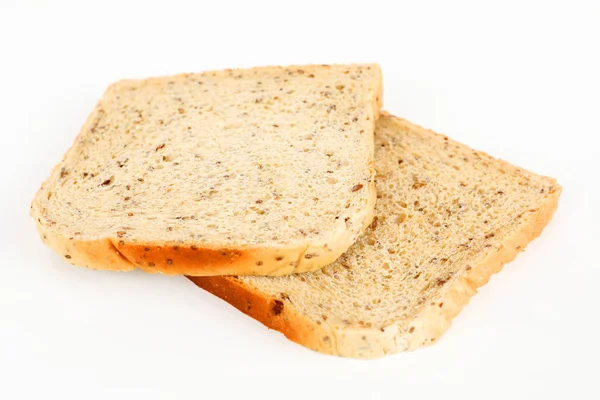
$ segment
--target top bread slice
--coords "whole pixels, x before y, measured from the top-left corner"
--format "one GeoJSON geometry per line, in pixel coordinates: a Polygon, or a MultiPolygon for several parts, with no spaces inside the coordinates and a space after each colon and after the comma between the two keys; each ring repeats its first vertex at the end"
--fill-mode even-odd
{"type": "Polygon", "coordinates": [[[373,156],[373,132],[381,103],[382,77],[378,65],[311,65],[219,71],[119,82],[110,86],[88,119],[74,143],[35,196],[30,210],[43,241],[73,264],[96,269],[127,270],[139,268],[151,273],[201,275],[243,274],[277,275],[316,270],[338,259],[371,222],[375,203],[373,156]]]}
{"type": "Polygon", "coordinates": [[[557,205],[561,189],[554,179],[536,175],[397,118],[382,114],[377,126],[375,158],[378,199],[373,224],[349,251],[333,264],[315,272],[282,277],[224,277],[190,278],[199,286],[217,295],[269,327],[283,332],[288,338],[310,348],[324,353],[350,357],[378,357],[431,344],[448,328],[452,319],[487,280],[538,235],[550,219],[557,205]]]}

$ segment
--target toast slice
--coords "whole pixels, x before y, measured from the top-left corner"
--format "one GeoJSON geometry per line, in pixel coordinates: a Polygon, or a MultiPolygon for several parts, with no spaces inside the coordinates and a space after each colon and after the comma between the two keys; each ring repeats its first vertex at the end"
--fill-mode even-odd
{"type": "Polygon", "coordinates": [[[533,239],[538,236],[556,209],[561,189],[555,180],[528,172],[398,118],[383,114],[377,124],[375,146],[376,184],[378,195],[374,221],[357,243],[333,264],[315,272],[279,277],[224,277],[190,278],[199,286],[218,296],[269,327],[280,331],[293,341],[323,353],[359,358],[376,357],[429,345],[440,337],[476,290],[518,254],[533,239]]]}
{"type": "Polygon", "coordinates": [[[73,264],[96,269],[128,270],[139,268],[152,273],[198,275],[245,274],[278,275],[315,270],[333,262],[350,247],[372,220],[375,202],[373,156],[373,132],[381,103],[382,77],[378,65],[313,65],[230,70],[119,82],[110,86],[88,119],[74,143],[35,196],[30,209],[44,243],[73,264]]]}

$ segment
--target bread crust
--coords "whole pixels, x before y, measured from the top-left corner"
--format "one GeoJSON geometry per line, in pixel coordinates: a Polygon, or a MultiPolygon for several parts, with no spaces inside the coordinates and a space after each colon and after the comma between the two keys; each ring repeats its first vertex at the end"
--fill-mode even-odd
{"type": "Polygon", "coordinates": [[[266,297],[234,277],[214,276],[216,277],[187,277],[200,287],[228,302],[239,310],[264,324],[268,327],[281,332],[289,339],[306,347],[328,354],[336,354],[333,330],[328,326],[323,324],[319,325],[298,313],[291,306],[289,300],[283,297],[277,298],[266,297]]]}
{"type": "MultiPolygon", "coordinates": [[[[328,326],[327,322],[313,321],[298,312],[290,301],[269,297],[234,277],[189,277],[195,284],[228,302],[246,314],[256,319],[268,327],[280,331],[290,340],[322,353],[345,357],[362,358],[375,358],[397,352],[413,350],[434,343],[449,327],[452,320],[477,292],[477,288],[487,283],[492,275],[502,269],[503,265],[511,261],[534,239],[539,236],[543,229],[550,221],[558,205],[561,189],[559,185],[555,184],[556,190],[548,195],[537,209],[528,211],[521,219],[518,228],[509,234],[504,235],[497,246],[491,247],[472,263],[462,275],[458,276],[450,282],[440,298],[429,299],[429,304],[420,313],[410,320],[397,323],[381,329],[351,326],[343,328],[328,326]],[[283,312],[276,315],[268,306],[277,300],[283,302],[283,312]],[[259,307],[246,307],[248,303],[262,305],[259,307]]],[[[398,119],[402,123],[414,129],[424,129],[398,119]]]]}
{"type": "Polygon", "coordinates": [[[269,248],[228,248],[172,243],[132,243],[117,237],[105,238],[88,241],[77,240],[73,237],[66,237],[45,226],[32,210],[39,235],[45,244],[72,264],[98,270],[128,271],[139,268],[149,273],[158,273],[169,275],[211,276],[216,275],[268,275],[277,276],[299,272],[312,271],[334,262],[356,239],[372,221],[376,196],[374,186],[369,185],[371,192],[369,206],[353,216],[353,220],[360,229],[353,232],[340,225],[327,241],[313,245],[303,244],[293,247],[269,248]]]}
{"type": "MultiPolygon", "coordinates": [[[[362,133],[370,138],[370,158],[367,166],[370,176],[364,185],[368,193],[367,203],[350,216],[348,223],[338,220],[334,230],[319,241],[307,241],[279,247],[245,247],[233,248],[210,243],[131,242],[125,237],[105,237],[92,240],[81,240],[75,237],[66,236],[52,227],[43,218],[44,211],[41,200],[44,195],[44,187],[50,182],[56,179],[69,152],[64,155],[62,161],[54,167],[50,176],[41,186],[31,204],[31,213],[42,241],[72,264],[98,270],[128,271],[139,268],[149,273],[159,273],[167,275],[175,275],[182,274],[194,276],[231,275],[268,275],[277,276],[301,272],[313,271],[332,263],[352,245],[372,221],[376,199],[373,139],[374,131],[382,103],[382,78],[379,72],[379,81],[376,87],[377,91],[372,94],[371,131],[362,133]]],[[[74,142],[87,130],[96,124],[102,110],[100,102],[88,118],[74,142]]],[[[114,91],[118,85],[140,84],[140,81],[129,81],[125,80],[111,85],[106,92],[114,91]]],[[[165,78],[151,78],[143,80],[141,84],[154,84],[165,78]]],[[[232,70],[214,71],[215,74],[228,75],[232,70]]],[[[283,69],[281,67],[260,67],[255,70],[283,69]]],[[[302,68],[310,69],[319,66],[307,65],[302,68]]],[[[379,69],[374,63],[371,67],[379,69]]]]}

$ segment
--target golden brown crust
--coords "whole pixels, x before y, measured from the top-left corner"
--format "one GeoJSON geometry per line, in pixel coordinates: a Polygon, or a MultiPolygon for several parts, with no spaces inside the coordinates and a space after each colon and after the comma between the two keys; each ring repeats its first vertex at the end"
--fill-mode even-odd
{"type": "Polygon", "coordinates": [[[368,187],[370,191],[369,205],[353,216],[354,226],[359,227],[357,231],[345,230],[345,223],[330,236],[326,243],[319,243],[315,245],[301,244],[294,247],[270,248],[234,248],[204,247],[187,244],[149,243],[131,243],[117,237],[86,241],[78,240],[73,237],[66,237],[45,226],[37,216],[37,209],[33,206],[32,213],[39,233],[44,243],[71,264],[99,270],[127,271],[139,268],[149,273],[159,273],[167,275],[211,276],[216,275],[268,275],[277,276],[299,272],[313,271],[334,262],[356,239],[372,221],[376,195],[373,182],[369,182],[368,187]]]}
{"type": "Polygon", "coordinates": [[[73,238],[68,238],[55,234],[49,229],[36,220],[36,227],[41,238],[45,244],[64,258],[69,263],[93,269],[107,269],[103,266],[110,265],[112,270],[119,271],[128,271],[136,268],[135,266],[117,250],[113,243],[108,239],[89,241],[78,241],[73,238]]]}
{"type": "Polygon", "coordinates": [[[288,339],[305,346],[327,354],[336,354],[334,346],[333,335],[327,326],[316,324],[293,310],[290,301],[284,296],[277,298],[266,297],[260,293],[255,291],[234,277],[213,276],[215,277],[187,277],[195,284],[228,302],[242,312],[254,318],[267,326],[284,334],[288,339]]]}
{"type": "Polygon", "coordinates": [[[501,246],[484,254],[468,273],[456,280],[448,289],[442,299],[433,306],[429,306],[411,322],[411,328],[407,334],[394,325],[384,330],[350,327],[343,330],[310,320],[295,310],[293,305],[283,297],[278,299],[267,296],[255,290],[234,277],[189,277],[195,284],[228,302],[239,310],[271,328],[279,331],[292,341],[319,352],[346,357],[367,358],[379,357],[396,352],[416,349],[433,343],[447,330],[454,318],[477,292],[477,288],[487,283],[492,275],[501,270],[503,265],[513,260],[520,251],[532,240],[537,237],[548,223],[557,207],[561,190],[559,186],[557,191],[534,213],[522,222],[521,229],[504,238],[501,246]],[[442,301],[443,307],[437,306],[442,301]],[[276,312],[281,307],[281,312],[276,312]]]}

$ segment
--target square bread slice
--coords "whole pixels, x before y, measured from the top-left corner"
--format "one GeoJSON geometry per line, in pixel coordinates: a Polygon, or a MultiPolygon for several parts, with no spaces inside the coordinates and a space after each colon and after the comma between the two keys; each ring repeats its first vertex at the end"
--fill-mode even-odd
{"type": "Polygon", "coordinates": [[[117,82],[110,86],[88,119],[74,143],[35,196],[30,210],[43,241],[70,263],[95,269],[128,270],[139,268],[152,273],[197,275],[244,274],[278,275],[315,270],[333,262],[351,246],[372,220],[375,202],[373,156],[373,133],[382,99],[382,75],[378,65],[317,65],[230,70],[117,82]]]}
{"type": "Polygon", "coordinates": [[[561,189],[554,179],[536,175],[397,118],[382,113],[376,131],[375,149],[376,183],[378,195],[374,221],[357,243],[333,264],[315,272],[279,277],[226,277],[190,278],[199,286],[220,297],[272,329],[280,331],[295,342],[324,353],[357,358],[378,357],[431,344],[448,328],[453,318],[493,273],[497,272],[542,231],[556,209],[561,189]]]}

